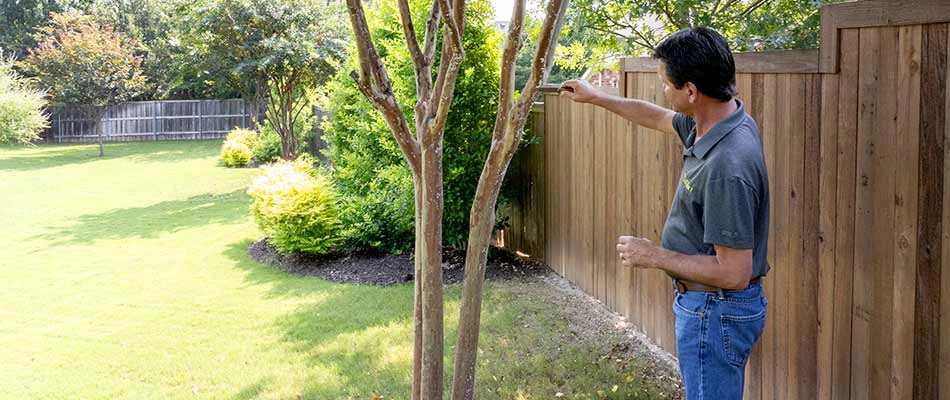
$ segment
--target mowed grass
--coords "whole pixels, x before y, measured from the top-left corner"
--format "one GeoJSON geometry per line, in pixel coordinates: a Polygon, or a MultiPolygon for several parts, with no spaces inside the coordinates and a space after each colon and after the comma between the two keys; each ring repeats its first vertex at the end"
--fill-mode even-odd
{"type": "MultiPolygon", "coordinates": [[[[336,284],[314,278],[292,276],[252,261],[245,248],[262,235],[248,215],[249,199],[245,191],[257,169],[226,169],[216,164],[220,141],[106,144],[106,157],[98,159],[95,145],[0,147],[0,366],[0,398],[8,399],[370,399],[375,393],[385,399],[409,398],[412,336],[412,286],[378,287],[336,284]]],[[[486,291],[477,388],[479,399],[552,398],[560,391],[567,398],[660,398],[650,383],[639,381],[636,363],[620,369],[602,355],[604,343],[570,342],[566,317],[534,297],[491,284],[486,291]]],[[[451,370],[460,289],[453,285],[446,292],[446,374],[451,370]]]]}

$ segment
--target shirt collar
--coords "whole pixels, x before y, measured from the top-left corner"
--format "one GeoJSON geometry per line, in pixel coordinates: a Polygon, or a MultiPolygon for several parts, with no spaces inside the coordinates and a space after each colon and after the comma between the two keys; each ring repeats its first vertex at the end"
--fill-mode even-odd
{"type": "Polygon", "coordinates": [[[702,160],[714,146],[736,128],[745,118],[744,106],[741,100],[735,99],[737,106],[737,110],[724,119],[720,121],[697,142],[696,141],[696,127],[695,124],[688,139],[694,144],[683,153],[686,155],[694,155],[702,160]]]}

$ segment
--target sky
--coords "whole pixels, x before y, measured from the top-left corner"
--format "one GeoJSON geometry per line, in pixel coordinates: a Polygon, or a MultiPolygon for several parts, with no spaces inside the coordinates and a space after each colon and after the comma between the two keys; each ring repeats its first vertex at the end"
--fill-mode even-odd
{"type": "Polygon", "coordinates": [[[513,6],[513,0],[492,0],[493,5],[495,9],[495,21],[508,21],[510,17],[513,6]]]}

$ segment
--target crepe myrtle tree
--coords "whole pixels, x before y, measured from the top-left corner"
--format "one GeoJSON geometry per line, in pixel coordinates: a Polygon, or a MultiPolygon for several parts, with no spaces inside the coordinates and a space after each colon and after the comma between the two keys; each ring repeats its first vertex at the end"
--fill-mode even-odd
{"type": "Polygon", "coordinates": [[[467,245],[465,268],[452,390],[452,399],[473,399],[474,375],[476,362],[482,294],[488,249],[496,216],[496,202],[508,167],[522,137],[523,129],[539,87],[546,82],[550,72],[560,30],[569,0],[550,0],[547,5],[544,20],[539,35],[528,79],[516,101],[514,95],[516,59],[523,40],[522,30],[524,24],[525,0],[516,0],[502,58],[498,108],[490,149],[478,183],[471,211],[469,239],[467,245]]]}
{"type": "MultiPolygon", "coordinates": [[[[369,31],[361,0],[346,0],[358,51],[360,70],[350,73],[358,88],[384,117],[411,171],[414,189],[416,234],[415,251],[414,330],[412,384],[412,399],[441,400],[443,392],[443,324],[442,253],[441,244],[443,200],[442,177],[443,132],[461,62],[465,55],[462,43],[465,9],[465,0],[434,0],[427,18],[421,44],[416,35],[408,0],[398,0],[400,16],[407,47],[413,63],[416,87],[413,128],[395,99],[391,83],[369,31]],[[443,32],[438,60],[435,53],[439,32],[443,32]],[[438,70],[433,80],[433,67],[438,70]]],[[[496,200],[507,168],[520,140],[523,128],[535,96],[550,70],[557,36],[568,2],[564,0],[551,0],[547,7],[529,79],[516,102],[514,94],[514,63],[522,41],[525,0],[516,0],[502,60],[499,104],[491,145],[473,202],[459,334],[451,394],[451,399],[472,399],[479,321],[486,257],[495,215],[496,200]]]]}

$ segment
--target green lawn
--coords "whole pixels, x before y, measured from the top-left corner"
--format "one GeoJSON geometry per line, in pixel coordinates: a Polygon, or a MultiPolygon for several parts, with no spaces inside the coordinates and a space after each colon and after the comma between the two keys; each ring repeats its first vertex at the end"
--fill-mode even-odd
{"type": "MultiPolygon", "coordinates": [[[[383,288],[339,284],[277,272],[248,258],[245,248],[262,235],[248,216],[246,188],[257,169],[226,169],[215,164],[220,141],[106,144],[106,158],[98,159],[95,145],[0,148],[0,311],[0,399],[212,398],[217,399],[370,398],[375,392],[386,399],[406,399],[410,380],[412,285],[383,288]]],[[[638,380],[636,367],[617,369],[595,344],[565,342],[566,318],[547,304],[502,285],[488,285],[478,375],[479,398],[552,398],[560,390],[567,397],[599,398],[598,391],[611,398],[655,398],[653,389],[638,380]]],[[[446,292],[446,367],[451,365],[459,292],[456,286],[446,292]]]]}

